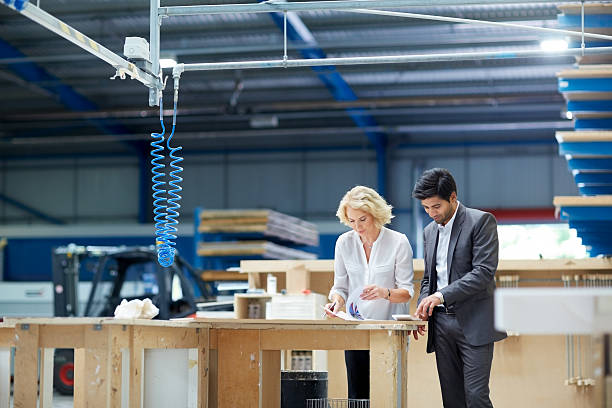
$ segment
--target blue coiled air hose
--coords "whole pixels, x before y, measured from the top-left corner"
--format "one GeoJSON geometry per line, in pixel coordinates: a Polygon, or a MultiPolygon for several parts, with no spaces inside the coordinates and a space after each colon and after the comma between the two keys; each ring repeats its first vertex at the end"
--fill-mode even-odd
{"type": "Polygon", "coordinates": [[[158,262],[161,266],[168,267],[173,264],[176,251],[174,247],[177,244],[173,241],[177,238],[177,229],[181,196],[178,194],[182,189],[179,184],[183,179],[178,174],[182,172],[183,168],[177,165],[184,159],[177,154],[183,147],[172,147],[170,144],[175,132],[178,97],[178,81],[175,82],[172,130],[166,141],[166,146],[169,151],[170,167],[169,179],[167,189],[165,180],[166,174],[163,170],[166,166],[161,162],[163,159],[165,127],[163,120],[163,101],[160,96],[160,120],[162,128],[162,133],[152,133],[151,135],[155,140],[151,142],[152,168],[154,218],[156,234],[156,246],[158,258],[158,262]]]}

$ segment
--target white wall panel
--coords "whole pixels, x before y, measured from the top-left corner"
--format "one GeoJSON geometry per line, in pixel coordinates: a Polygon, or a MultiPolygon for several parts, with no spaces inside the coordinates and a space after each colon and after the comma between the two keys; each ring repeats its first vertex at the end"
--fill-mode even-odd
{"type": "Polygon", "coordinates": [[[298,213],[302,211],[303,196],[302,191],[302,165],[300,161],[287,162],[270,160],[245,162],[231,162],[228,169],[228,208],[268,208],[290,213],[298,213]]]}
{"type": "MultiPolygon", "coordinates": [[[[72,217],[74,213],[74,172],[71,168],[37,167],[31,169],[20,167],[7,170],[6,179],[5,194],[10,197],[28,206],[54,217],[72,217]]],[[[6,209],[6,217],[30,217],[30,215],[13,206],[9,205],[6,209]]]]}
{"type": "Polygon", "coordinates": [[[562,156],[555,155],[557,156],[553,156],[552,163],[553,196],[560,195],[578,195],[579,193],[573,177],[568,167],[567,160],[562,156]]]}
{"type": "Polygon", "coordinates": [[[469,193],[466,204],[480,208],[509,208],[552,207],[552,174],[550,157],[545,156],[525,157],[510,156],[512,157],[478,158],[470,159],[469,172],[469,193]]]}
{"type": "MultiPolygon", "coordinates": [[[[181,214],[190,218],[196,205],[208,208],[269,208],[317,220],[334,220],[338,203],[347,190],[360,183],[377,188],[377,171],[375,153],[368,150],[212,155],[187,155],[183,164],[184,170],[181,214]]],[[[460,200],[474,207],[491,208],[552,207],[552,196],[578,194],[564,158],[558,156],[555,149],[507,153],[502,150],[433,149],[425,150],[401,149],[392,151],[389,158],[388,191],[386,198],[399,210],[406,211],[412,207],[411,194],[414,183],[413,164],[422,161],[424,168],[445,167],[452,172],[457,182],[460,200]]],[[[107,221],[113,218],[136,221],[139,208],[139,170],[136,158],[107,158],[8,162],[1,168],[0,191],[53,216],[66,218],[70,221],[107,221]]],[[[0,201],[0,215],[5,213],[6,222],[31,216],[0,201]]],[[[411,222],[409,212],[396,221],[403,228],[411,222]]]]}
{"type": "Polygon", "coordinates": [[[306,212],[320,215],[329,213],[333,218],[341,199],[348,190],[357,185],[366,185],[373,188],[377,187],[376,161],[365,159],[356,155],[355,160],[339,160],[331,158],[327,160],[315,160],[307,162],[306,167],[306,212]]]}
{"type": "Polygon", "coordinates": [[[227,185],[225,168],[222,160],[211,158],[205,158],[196,160],[191,157],[187,157],[184,163],[182,200],[181,205],[185,214],[192,214],[195,207],[201,207],[209,209],[215,209],[224,208],[225,204],[226,186],[227,185]]]}
{"type": "Polygon", "coordinates": [[[76,173],[77,181],[77,213],[79,217],[101,217],[113,221],[114,217],[118,221],[128,218],[137,221],[139,206],[139,175],[137,163],[129,166],[123,165],[114,167],[100,166],[96,165],[79,168],[76,173]]]}
{"type": "Polygon", "coordinates": [[[414,185],[414,161],[403,157],[398,157],[391,161],[389,173],[389,179],[388,183],[389,187],[388,197],[386,197],[391,204],[397,208],[412,208],[412,192],[414,185]]]}

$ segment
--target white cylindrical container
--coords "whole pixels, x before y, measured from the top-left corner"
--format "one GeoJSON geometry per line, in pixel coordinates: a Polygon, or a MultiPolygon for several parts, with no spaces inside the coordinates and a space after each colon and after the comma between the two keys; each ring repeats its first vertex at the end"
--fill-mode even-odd
{"type": "Polygon", "coordinates": [[[269,301],[265,303],[265,314],[262,318],[269,319],[271,315],[271,302],[269,301]]]}
{"type": "Polygon", "coordinates": [[[267,274],[267,293],[273,294],[277,292],[277,277],[271,274],[267,274]]]}

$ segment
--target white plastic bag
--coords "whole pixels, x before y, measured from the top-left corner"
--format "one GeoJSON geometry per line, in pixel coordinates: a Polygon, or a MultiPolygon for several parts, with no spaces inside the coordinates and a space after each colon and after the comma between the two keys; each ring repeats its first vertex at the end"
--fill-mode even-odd
{"type": "Polygon", "coordinates": [[[159,310],[152,302],[149,298],[143,299],[145,300],[135,299],[128,302],[125,298],[117,307],[114,312],[114,317],[118,319],[151,319],[159,314],[159,310]]]}

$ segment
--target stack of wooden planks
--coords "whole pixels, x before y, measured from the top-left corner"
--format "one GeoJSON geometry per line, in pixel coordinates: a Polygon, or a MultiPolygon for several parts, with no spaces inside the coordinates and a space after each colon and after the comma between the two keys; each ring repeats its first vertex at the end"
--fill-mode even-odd
{"type": "MultiPolygon", "coordinates": [[[[298,244],[313,246],[319,246],[319,234],[315,225],[298,218],[267,209],[259,210],[201,210],[198,231],[204,233],[261,233],[265,236],[286,240],[298,244]]],[[[302,259],[312,259],[310,258],[298,258],[302,259]]]]}
{"type": "Polygon", "coordinates": [[[215,256],[246,256],[259,255],[264,258],[273,259],[291,259],[310,260],[318,258],[315,254],[304,251],[287,247],[266,241],[225,241],[223,242],[199,242],[197,254],[200,256],[214,257],[215,256]]]}

